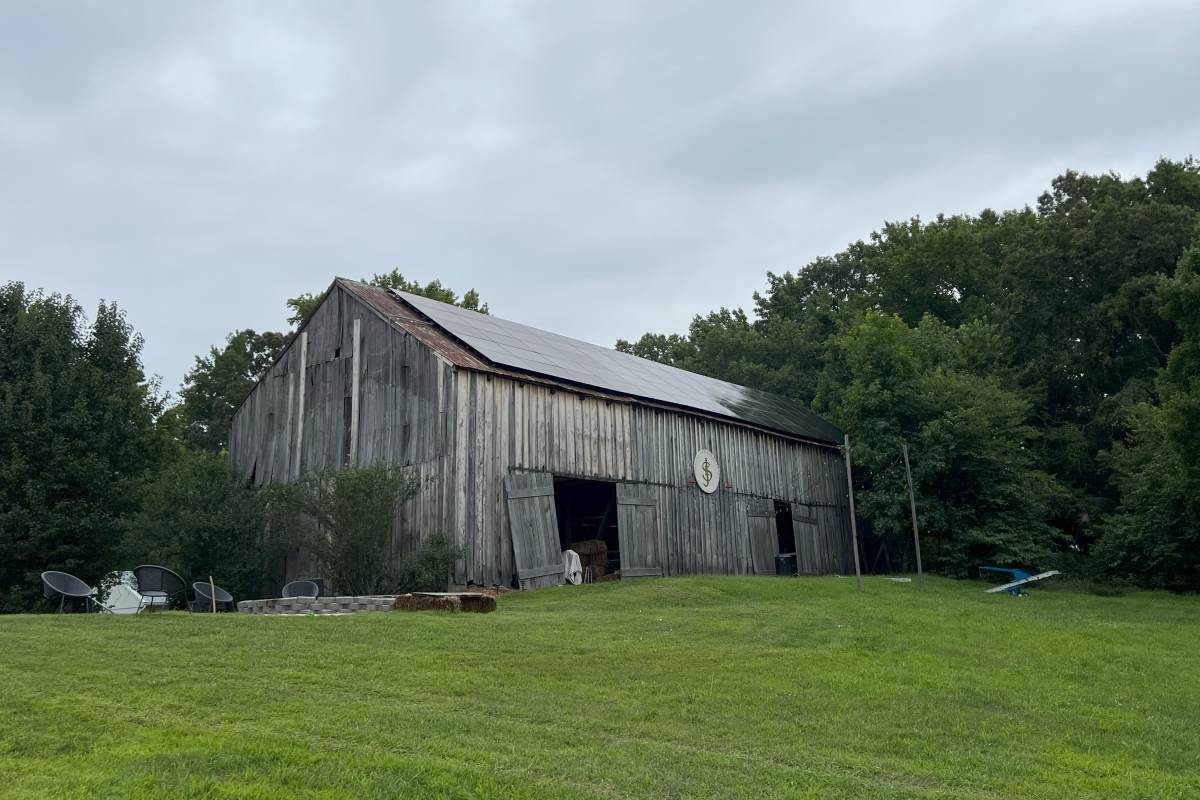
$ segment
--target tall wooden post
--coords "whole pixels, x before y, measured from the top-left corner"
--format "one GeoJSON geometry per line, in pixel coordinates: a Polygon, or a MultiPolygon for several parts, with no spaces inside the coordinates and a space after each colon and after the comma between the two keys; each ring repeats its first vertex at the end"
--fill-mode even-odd
{"type": "Polygon", "coordinates": [[[902,445],[910,503],[910,506],[918,580],[918,590],[923,591],[923,575],[915,499],[907,443],[902,445]]]}
{"type": "Polygon", "coordinates": [[[845,433],[844,438],[846,472],[849,497],[850,516],[856,581],[856,590],[861,592],[862,585],[861,576],[861,571],[857,533],[854,496],[851,467],[850,444],[849,436],[845,433]]]}

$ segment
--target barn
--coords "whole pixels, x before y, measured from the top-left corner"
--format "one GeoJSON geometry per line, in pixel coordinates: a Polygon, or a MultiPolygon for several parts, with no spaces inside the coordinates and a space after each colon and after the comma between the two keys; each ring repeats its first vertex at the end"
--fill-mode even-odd
{"type": "MultiPolygon", "coordinates": [[[[260,485],[295,480],[305,469],[384,463],[412,468],[422,480],[422,490],[396,515],[394,552],[410,552],[423,538],[440,531],[462,547],[464,556],[455,566],[454,582],[534,588],[562,581],[562,551],[570,547],[589,554],[597,576],[617,572],[627,577],[695,573],[774,574],[777,554],[794,553],[801,574],[845,573],[854,569],[850,505],[841,431],[794,401],[425,298],[339,278],[235,413],[230,439],[231,458],[247,478],[260,485]]],[[[303,559],[292,559],[289,571],[304,571],[303,559]]]]}

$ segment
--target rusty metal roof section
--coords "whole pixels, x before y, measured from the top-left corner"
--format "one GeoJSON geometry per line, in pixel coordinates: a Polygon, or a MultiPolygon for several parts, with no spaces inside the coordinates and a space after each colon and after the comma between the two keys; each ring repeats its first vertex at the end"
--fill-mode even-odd
{"type": "Polygon", "coordinates": [[[401,328],[445,358],[449,362],[457,366],[482,371],[494,371],[493,365],[473,350],[460,342],[435,323],[400,302],[387,290],[367,284],[338,277],[336,282],[362,302],[370,307],[386,319],[401,328]]]}
{"type": "Polygon", "coordinates": [[[459,367],[550,385],[612,399],[690,412],[707,417],[737,422],[748,426],[826,444],[841,444],[842,432],[803,405],[781,396],[726,382],[602,347],[418,296],[338,278],[337,282],[366,304],[459,367]]]}

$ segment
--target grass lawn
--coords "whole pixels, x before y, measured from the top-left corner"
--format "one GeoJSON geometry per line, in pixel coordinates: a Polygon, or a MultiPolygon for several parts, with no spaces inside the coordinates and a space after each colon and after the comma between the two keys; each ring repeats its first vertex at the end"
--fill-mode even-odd
{"type": "Polygon", "coordinates": [[[402,613],[303,618],[168,614],[138,617],[33,615],[0,617],[0,796],[5,798],[90,797],[184,798],[691,797],[1200,798],[1200,598],[1145,593],[1106,598],[1050,586],[1022,599],[982,594],[979,584],[930,579],[926,593],[871,577],[857,596],[852,579],[725,578],[647,580],[553,589],[504,597],[494,615],[402,613]]]}

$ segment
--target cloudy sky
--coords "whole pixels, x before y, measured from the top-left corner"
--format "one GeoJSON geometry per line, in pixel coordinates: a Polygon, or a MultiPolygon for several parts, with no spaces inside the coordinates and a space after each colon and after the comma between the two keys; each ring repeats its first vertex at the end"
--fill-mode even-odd
{"type": "Polygon", "coordinates": [[[0,277],[73,295],[89,309],[101,298],[117,301],[146,340],[146,368],[174,389],[195,356],[237,328],[284,329],[286,297],[324,288],[334,275],[357,277],[398,268],[411,277],[478,289],[497,315],[604,344],[650,331],[682,331],[692,315],[723,305],[745,305],[768,271],[794,270],[894,219],[1025,205],[1065,168],[1142,175],[1157,158],[1200,154],[1200,10],[1194,2],[954,3],[384,2],[300,3],[134,2],[0,2],[0,277]]]}

